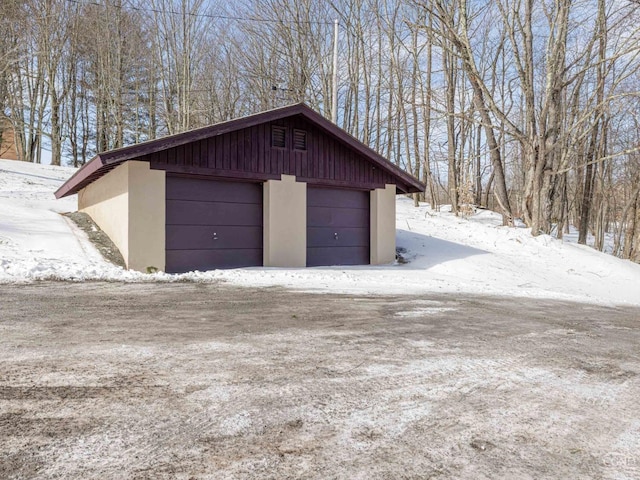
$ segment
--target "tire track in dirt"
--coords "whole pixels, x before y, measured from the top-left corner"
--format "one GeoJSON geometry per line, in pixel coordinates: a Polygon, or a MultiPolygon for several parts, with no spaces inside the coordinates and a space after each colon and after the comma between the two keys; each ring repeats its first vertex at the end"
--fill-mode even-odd
{"type": "Polygon", "coordinates": [[[491,298],[318,296],[275,289],[254,291],[210,285],[47,284],[0,288],[2,341],[0,355],[0,477],[59,478],[173,478],[177,477],[254,478],[500,478],[507,472],[515,478],[635,478],[639,468],[631,456],[640,446],[640,428],[631,420],[640,416],[638,309],[590,307],[586,311],[571,303],[491,298]]]}

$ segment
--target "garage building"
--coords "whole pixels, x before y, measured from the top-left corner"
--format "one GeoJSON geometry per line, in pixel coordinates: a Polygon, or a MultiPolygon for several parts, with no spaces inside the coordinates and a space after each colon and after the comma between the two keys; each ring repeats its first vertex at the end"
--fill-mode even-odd
{"type": "Polygon", "coordinates": [[[300,267],[306,266],[380,264],[392,262],[395,257],[395,195],[423,191],[424,187],[420,182],[305,105],[297,104],[99,154],[74,174],[56,193],[57,199],[78,193],[78,210],[88,213],[120,250],[129,269],[146,271],[151,267],[171,273],[252,266],[300,267]]]}

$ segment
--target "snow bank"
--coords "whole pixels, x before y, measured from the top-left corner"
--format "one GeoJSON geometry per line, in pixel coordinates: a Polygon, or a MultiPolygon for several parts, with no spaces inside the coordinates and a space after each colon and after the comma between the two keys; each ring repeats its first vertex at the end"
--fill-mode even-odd
{"type": "Polygon", "coordinates": [[[410,263],[396,265],[345,267],[321,267],[301,269],[253,268],[170,275],[162,273],[150,275],[124,270],[105,262],[89,241],[85,234],[59,213],[77,209],[75,196],[57,201],[52,193],[73,173],[74,169],[0,160],[0,283],[54,279],[78,281],[97,280],[137,282],[144,281],[192,281],[203,282],[222,281],[249,287],[280,286],[308,291],[359,294],[428,294],[434,292],[483,294],[560,299],[609,304],[640,304],[640,266],[596,251],[591,248],[561,241],[548,236],[532,237],[527,229],[502,227],[499,216],[493,212],[481,211],[469,219],[458,218],[447,212],[433,212],[426,206],[414,207],[411,200],[397,197],[397,245],[406,250],[405,257],[410,263]]]}

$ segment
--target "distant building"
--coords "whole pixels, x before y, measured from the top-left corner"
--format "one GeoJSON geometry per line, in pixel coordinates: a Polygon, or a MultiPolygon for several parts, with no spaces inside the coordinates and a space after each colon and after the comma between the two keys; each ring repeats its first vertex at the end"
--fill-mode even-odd
{"type": "Polygon", "coordinates": [[[0,143],[0,159],[18,160],[19,158],[14,138],[14,130],[12,124],[6,119],[0,117],[0,130],[2,133],[2,137],[0,143]]]}

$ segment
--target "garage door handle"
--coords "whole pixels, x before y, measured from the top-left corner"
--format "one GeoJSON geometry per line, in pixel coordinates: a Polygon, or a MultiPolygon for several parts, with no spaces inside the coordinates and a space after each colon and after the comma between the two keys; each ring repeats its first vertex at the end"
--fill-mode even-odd
{"type": "Polygon", "coordinates": [[[213,237],[213,240],[218,240],[217,233],[214,232],[212,239],[213,237]]]}
{"type": "Polygon", "coordinates": [[[335,240],[338,240],[338,233],[334,233],[334,236],[335,240]]]}

